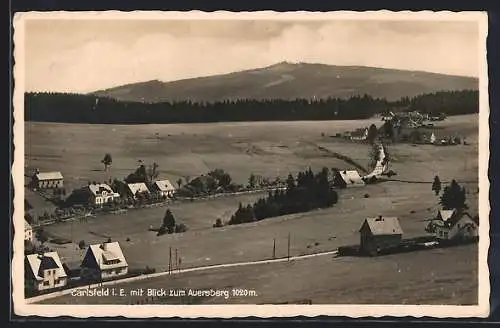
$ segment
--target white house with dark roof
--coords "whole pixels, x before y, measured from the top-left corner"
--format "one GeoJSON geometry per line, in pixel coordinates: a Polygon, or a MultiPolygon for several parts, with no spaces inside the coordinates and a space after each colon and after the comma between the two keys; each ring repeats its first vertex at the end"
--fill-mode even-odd
{"type": "Polygon", "coordinates": [[[335,173],[333,183],[335,187],[342,188],[360,187],[365,186],[365,183],[357,170],[343,170],[335,173]]]}
{"type": "Polygon", "coordinates": [[[95,205],[100,205],[105,204],[114,200],[115,199],[120,197],[119,193],[114,192],[110,186],[106,184],[92,184],[88,186],[90,194],[90,202],[95,205]]]}
{"type": "Polygon", "coordinates": [[[25,275],[26,283],[34,290],[41,291],[64,287],[67,283],[68,278],[59,256],[57,252],[48,252],[43,254],[31,254],[26,256],[25,265],[25,275]]]}
{"type": "Polygon", "coordinates": [[[33,240],[33,229],[31,225],[25,220],[24,221],[24,240],[27,241],[32,242],[33,240]]]}
{"type": "Polygon", "coordinates": [[[359,231],[360,233],[360,251],[367,254],[374,255],[385,249],[396,247],[401,243],[403,232],[398,217],[388,217],[378,216],[380,217],[366,218],[364,221],[359,231]]]}
{"type": "Polygon", "coordinates": [[[175,188],[169,180],[160,180],[155,182],[153,185],[153,190],[162,196],[171,197],[174,195],[176,189],[175,188]]]}
{"type": "Polygon", "coordinates": [[[111,243],[106,243],[91,245],[88,248],[81,264],[81,279],[85,281],[101,281],[116,278],[128,274],[128,265],[121,248],[118,242],[109,242],[111,243]]]}
{"type": "Polygon", "coordinates": [[[128,192],[131,196],[135,198],[139,193],[145,193],[149,194],[151,192],[150,191],[146,185],[147,184],[140,182],[142,183],[133,183],[127,184],[127,188],[128,192]]]}
{"type": "Polygon", "coordinates": [[[37,171],[32,178],[31,184],[33,188],[43,189],[58,188],[62,188],[64,179],[60,171],[48,172],[39,172],[37,171]]]}

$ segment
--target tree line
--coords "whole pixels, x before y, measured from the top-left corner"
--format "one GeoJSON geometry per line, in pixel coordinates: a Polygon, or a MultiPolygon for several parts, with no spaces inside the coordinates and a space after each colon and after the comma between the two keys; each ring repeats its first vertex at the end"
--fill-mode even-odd
{"type": "Polygon", "coordinates": [[[240,121],[282,121],[305,120],[335,120],[366,119],[377,113],[404,107],[430,113],[442,112],[448,115],[472,113],[478,113],[478,91],[464,90],[463,91],[443,92],[422,95],[411,98],[405,98],[392,102],[367,95],[350,97],[346,99],[334,98],[312,100],[306,99],[285,100],[281,99],[256,100],[248,99],[219,101],[215,102],[195,102],[189,101],[154,103],[128,102],[92,95],[61,93],[25,93],[25,117],[27,121],[55,122],[66,123],[134,124],[202,123],[240,121]]]}
{"type": "MultiPolygon", "coordinates": [[[[325,167],[319,172],[314,174],[310,168],[308,170],[298,173],[296,179],[289,173],[286,183],[286,190],[278,189],[269,193],[266,198],[261,198],[252,205],[244,206],[240,203],[238,208],[228,222],[231,225],[256,221],[272,217],[309,211],[314,209],[331,207],[338,202],[338,196],[336,192],[331,186],[328,179],[329,175],[329,170],[325,167]]],[[[216,222],[215,226],[220,226],[220,223],[216,222]]]]}

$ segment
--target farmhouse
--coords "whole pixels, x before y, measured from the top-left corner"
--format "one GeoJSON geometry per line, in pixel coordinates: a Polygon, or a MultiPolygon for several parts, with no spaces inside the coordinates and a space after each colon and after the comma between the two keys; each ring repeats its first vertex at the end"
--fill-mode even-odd
{"type": "Polygon", "coordinates": [[[361,187],[365,185],[365,183],[359,173],[355,170],[342,170],[344,171],[339,171],[335,172],[334,178],[333,181],[333,185],[338,188],[340,188],[361,187]]]}
{"type": "Polygon", "coordinates": [[[133,183],[127,184],[127,191],[129,195],[135,198],[138,194],[142,193],[146,193],[149,194],[150,192],[146,185],[147,184],[140,182],[142,183],[133,183]]]}
{"type": "Polygon", "coordinates": [[[156,192],[162,196],[168,197],[172,197],[175,191],[174,187],[169,180],[159,180],[161,181],[156,181],[153,185],[154,192],[156,192]]]}
{"type": "Polygon", "coordinates": [[[25,276],[26,282],[31,289],[37,291],[42,291],[62,287],[67,284],[67,275],[57,252],[48,252],[43,254],[31,254],[26,256],[25,265],[25,276]]]}
{"type": "Polygon", "coordinates": [[[111,202],[115,199],[120,197],[119,193],[114,192],[110,186],[106,184],[92,184],[87,187],[90,193],[90,202],[95,205],[101,205],[106,203],[111,202]]]}
{"type": "Polygon", "coordinates": [[[81,279],[85,281],[98,281],[116,278],[128,274],[128,264],[124,256],[121,248],[118,242],[110,242],[108,243],[90,245],[88,248],[81,265],[81,279]]]}
{"type": "Polygon", "coordinates": [[[360,128],[362,129],[357,129],[350,134],[351,141],[352,140],[359,141],[363,141],[367,139],[368,135],[368,128],[360,128]]]}
{"type": "Polygon", "coordinates": [[[479,223],[478,219],[470,217],[470,213],[454,210],[440,210],[434,222],[435,226],[435,237],[439,240],[469,240],[478,237],[478,231],[479,223]]]}
{"type": "Polygon", "coordinates": [[[374,255],[385,249],[396,247],[401,243],[403,232],[397,217],[384,217],[380,216],[376,218],[366,218],[359,231],[360,233],[360,251],[365,254],[374,255]]]}
{"type": "Polygon", "coordinates": [[[24,240],[27,241],[32,242],[33,240],[33,230],[30,224],[25,220],[24,221],[24,240]]]}
{"type": "Polygon", "coordinates": [[[61,172],[40,172],[36,171],[32,178],[31,184],[32,188],[37,189],[42,189],[63,188],[63,177],[61,172]]]}

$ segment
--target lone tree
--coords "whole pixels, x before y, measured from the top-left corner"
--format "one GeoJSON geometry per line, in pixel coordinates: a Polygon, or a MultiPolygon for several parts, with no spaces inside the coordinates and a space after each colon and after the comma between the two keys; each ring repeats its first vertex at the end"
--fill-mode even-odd
{"type": "Polygon", "coordinates": [[[164,216],[163,221],[162,228],[164,229],[169,233],[173,233],[176,225],[174,216],[170,210],[171,209],[167,209],[164,216]]]}
{"type": "Polygon", "coordinates": [[[101,161],[102,164],[103,162],[105,169],[106,172],[108,168],[112,163],[112,159],[111,154],[107,153],[106,153],[104,157],[101,161]]]}
{"type": "Polygon", "coordinates": [[[370,144],[373,144],[376,139],[378,135],[378,130],[375,124],[371,124],[368,130],[368,132],[367,139],[370,144]]]}
{"type": "Polygon", "coordinates": [[[256,184],[256,177],[252,172],[249,177],[248,184],[250,188],[255,188],[256,184]]]}
{"type": "Polygon", "coordinates": [[[468,207],[465,202],[466,200],[466,193],[465,188],[461,187],[456,181],[457,180],[452,180],[449,186],[446,186],[443,191],[440,202],[444,209],[456,209],[458,210],[467,209],[468,207]]]}
{"type": "Polygon", "coordinates": [[[432,190],[435,192],[436,196],[440,193],[441,189],[441,182],[438,176],[436,175],[434,179],[434,181],[432,185],[432,190]]]}

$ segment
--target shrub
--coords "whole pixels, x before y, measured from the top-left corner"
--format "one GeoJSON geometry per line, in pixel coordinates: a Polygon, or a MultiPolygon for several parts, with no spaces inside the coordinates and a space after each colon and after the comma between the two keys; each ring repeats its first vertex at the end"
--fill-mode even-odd
{"type": "Polygon", "coordinates": [[[364,196],[364,198],[368,198],[371,196],[367,193],[365,193],[364,196]]]}
{"type": "Polygon", "coordinates": [[[181,223],[175,226],[175,233],[182,233],[187,231],[187,226],[185,224],[181,223]]]}
{"type": "Polygon", "coordinates": [[[215,228],[221,227],[223,226],[222,221],[220,218],[218,218],[213,226],[215,228]]]}
{"type": "Polygon", "coordinates": [[[86,244],[84,240],[80,240],[80,243],[79,241],[78,245],[80,249],[84,249],[86,246],[86,244]]]}

